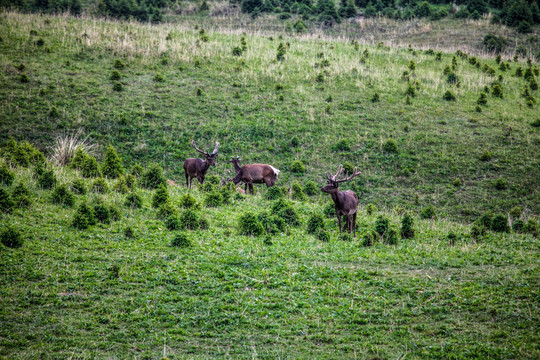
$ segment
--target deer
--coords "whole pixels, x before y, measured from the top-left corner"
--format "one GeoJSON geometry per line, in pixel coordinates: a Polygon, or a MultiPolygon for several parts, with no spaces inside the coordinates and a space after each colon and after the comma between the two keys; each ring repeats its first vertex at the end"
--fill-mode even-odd
{"type": "Polygon", "coordinates": [[[345,215],[346,221],[346,226],[347,232],[353,233],[356,238],[356,222],[358,202],[358,198],[355,192],[351,190],[339,191],[339,184],[348,181],[362,173],[355,167],[351,176],[345,175],[344,179],[338,179],[338,177],[343,171],[343,167],[341,164],[336,174],[334,175],[330,172],[325,174],[327,181],[327,185],[321,188],[322,192],[330,194],[335,205],[335,209],[339,225],[340,234],[342,226],[341,217],[345,215]]]}
{"type": "Polygon", "coordinates": [[[264,164],[249,164],[241,167],[240,164],[241,159],[239,156],[235,157],[231,157],[230,162],[233,163],[235,169],[236,175],[233,179],[227,179],[236,185],[242,181],[245,185],[245,193],[247,193],[249,188],[250,194],[254,195],[253,184],[256,183],[264,183],[268,187],[274,186],[276,182],[280,170],[277,169],[270,165],[264,164]]]}
{"type": "Polygon", "coordinates": [[[192,140],[192,147],[197,151],[205,156],[205,159],[195,158],[189,158],[184,161],[183,166],[185,174],[187,187],[191,189],[192,179],[197,178],[201,185],[203,184],[205,176],[210,166],[215,165],[215,159],[218,155],[217,154],[219,146],[219,142],[215,142],[215,148],[211,154],[201,150],[197,147],[195,142],[196,141],[192,140]]]}

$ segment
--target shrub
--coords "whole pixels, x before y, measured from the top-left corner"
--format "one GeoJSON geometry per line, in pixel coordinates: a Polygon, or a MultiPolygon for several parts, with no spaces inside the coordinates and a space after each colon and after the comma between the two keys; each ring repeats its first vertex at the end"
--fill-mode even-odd
{"type": "Polygon", "coordinates": [[[317,195],[320,191],[320,190],[316,183],[310,180],[309,180],[305,182],[304,187],[304,192],[307,193],[305,194],[310,196],[317,195]]]}
{"type": "Polygon", "coordinates": [[[184,228],[188,230],[195,230],[201,227],[201,219],[199,215],[195,210],[191,209],[185,209],[180,215],[179,219],[182,226],[184,228]]]}
{"type": "Polygon", "coordinates": [[[126,199],[124,203],[126,207],[133,208],[141,208],[143,204],[143,200],[140,194],[139,194],[135,192],[132,192],[126,196],[126,199]]]}
{"type": "Polygon", "coordinates": [[[495,97],[502,98],[500,99],[504,98],[502,87],[499,83],[497,83],[492,86],[492,95],[495,97]]]}
{"type": "Polygon", "coordinates": [[[462,180],[458,178],[457,178],[453,180],[452,185],[456,187],[461,187],[463,184],[462,180]]]}
{"type": "Polygon", "coordinates": [[[298,215],[291,203],[284,199],[280,199],[275,202],[272,206],[272,213],[283,219],[288,225],[296,226],[300,225],[300,220],[298,215]]]}
{"type": "Polygon", "coordinates": [[[119,59],[115,59],[115,61],[113,67],[120,70],[125,68],[125,64],[119,59]]]}
{"type": "Polygon", "coordinates": [[[333,150],[338,151],[350,151],[351,149],[351,145],[349,140],[347,139],[341,139],[333,146],[333,150]]]}
{"type": "Polygon", "coordinates": [[[164,220],[165,226],[166,226],[168,230],[178,230],[182,228],[182,223],[181,225],[180,219],[178,215],[171,215],[164,220]]]}
{"type": "Polygon", "coordinates": [[[129,190],[135,190],[136,188],[136,178],[134,175],[130,174],[129,174],[125,176],[125,183],[129,190]]]}
{"type": "Polygon", "coordinates": [[[143,187],[150,189],[155,189],[159,187],[159,185],[167,183],[163,175],[163,169],[159,165],[154,163],[149,165],[146,171],[141,175],[140,182],[143,187]]]}
{"type": "Polygon", "coordinates": [[[156,208],[158,208],[163,204],[168,202],[169,200],[169,194],[166,185],[162,184],[158,187],[158,188],[153,195],[152,200],[152,206],[156,208]]]}
{"type": "Polygon", "coordinates": [[[390,220],[386,217],[383,215],[379,215],[376,220],[375,223],[375,230],[380,236],[384,236],[386,234],[390,227],[390,220]]]}
{"type": "Polygon", "coordinates": [[[283,198],[283,194],[284,195],[280,187],[276,186],[275,186],[268,188],[264,196],[265,196],[266,199],[271,200],[275,200],[283,198]]]}
{"type": "Polygon", "coordinates": [[[383,150],[390,153],[397,153],[398,151],[398,146],[395,140],[393,139],[387,139],[385,143],[383,145],[383,150]]]}
{"type": "Polygon", "coordinates": [[[103,176],[110,178],[116,178],[124,173],[125,171],[120,158],[118,156],[113,146],[109,146],[106,152],[105,159],[103,164],[101,168],[103,176]]]}
{"type": "Polygon", "coordinates": [[[422,210],[420,213],[420,218],[423,219],[432,219],[436,217],[436,213],[434,207],[430,205],[429,205],[422,209],[422,210]]]}
{"type": "Polygon", "coordinates": [[[185,233],[177,233],[173,239],[171,241],[170,245],[174,247],[177,247],[184,248],[193,246],[191,241],[185,233]]]}
{"type": "Polygon", "coordinates": [[[329,232],[321,228],[316,234],[317,239],[323,242],[329,242],[330,240],[330,236],[329,232]]]}
{"type": "Polygon", "coordinates": [[[6,164],[2,163],[1,165],[0,163],[0,183],[6,186],[10,186],[13,182],[15,178],[15,175],[9,168],[6,164]]]}
{"type": "Polygon", "coordinates": [[[451,232],[449,232],[446,236],[447,241],[448,239],[449,245],[454,246],[456,241],[457,241],[458,237],[455,233],[451,232]]]}
{"type": "Polygon", "coordinates": [[[179,202],[180,206],[181,207],[186,208],[197,209],[201,206],[197,203],[197,200],[189,193],[182,195],[179,202]]]}
{"type": "Polygon", "coordinates": [[[509,232],[509,228],[508,221],[507,217],[501,214],[498,214],[493,217],[491,225],[491,230],[495,231],[496,232],[509,232]]]}
{"type": "Polygon", "coordinates": [[[371,99],[371,102],[376,103],[380,101],[380,97],[378,93],[376,92],[371,99]]]}
{"type": "Polygon", "coordinates": [[[105,224],[109,224],[111,220],[111,214],[108,207],[104,204],[100,202],[95,205],[94,204],[93,210],[97,220],[101,223],[105,224]]]}
{"type": "Polygon", "coordinates": [[[87,188],[85,183],[84,180],[77,178],[79,179],[75,179],[71,184],[70,189],[73,193],[80,195],[83,195],[87,193],[87,188]]]}
{"type": "Polygon", "coordinates": [[[81,175],[86,178],[99,177],[101,177],[101,172],[97,161],[94,156],[87,155],[84,159],[81,168],[81,175]]]}
{"type": "Polygon", "coordinates": [[[388,244],[391,245],[396,245],[398,242],[398,235],[397,231],[393,228],[389,228],[388,230],[383,237],[383,241],[388,244]]]}
{"type": "Polygon", "coordinates": [[[331,203],[328,203],[323,210],[323,214],[329,218],[332,218],[336,216],[335,205],[332,201],[331,203]]]}
{"type": "Polygon", "coordinates": [[[108,78],[113,81],[117,81],[121,79],[121,75],[119,71],[115,70],[114,69],[111,73],[111,76],[108,78]]]}
{"type": "Polygon", "coordinates": [[[144,171],[143,167],[139,164],[135,164],[132,168],[131,170],[131,174],[136,177],[138,178],[142,175],[144,171]]]}
{"type": "Polygon", "coordinates": [[[338,238],[338,240],[345,242],[351,242],[353,239],[352,235],[350,233],[346,232],[341,232],[338,238]]]}
{"type": "Polygon", "coordinates": [[[268,234],[273,234],[282,232],[286,229],[286,224],[284,220],[276,215],[272,215],[267,212],[263,212],[257,215],[257,219],[263,226],[263,227],[268,234]]]}
{"type": "Polygon", "coordinates": [[[483,42],[484,45],[488,51],[492,51],[496,53],[501,53],[504,49],[507,46],[508,42],[504,37],[491,34],[488,34],[484,37],[483,42]]]}
{"type": "Polygon", "coordinates": [[[153,79],[154,82],[165,82],[165,77],[160,73],[156,73],[153,79]]]}
{"type": "Polygon", "coordinates": [[[118,92],[124,91],[123,90],[123,86],[121,82],[116,81],[116,82],[113,83],[113,85],[112,90],[118,92]]]}
{"type": "Polygon", "coordinates": [[[91,187],[91,191],[97,193],[108,193],[109,191],[109,187],[107,183],[104,178],[99,178],[95,179],[91,187]]]}
{"type": "Polygon", "coordinates": [[[476,239],[477,239],[485,235],[487,230],[486,226],[483,225],[481,221],[476,221],[472,224],[471,229],[471,236],[476,239]]]}
{"type": "Polygon", "coordinates": [[[538,236],[538,234],[539,226],[537,221],[531,218],[529,218],[525,224],[523,230],[524,232],[529,233],[536,237],[538,236]]]}
{"type": "Polygon", "coordinates": [[[524,229],[525,223],[524,221],[520,219],[517,219],[513,221],[512,226],[513,231],[517,233],[522,233],[524,229]]]}
{"type": "Polygon", "coordinates": [[[301,185],[297,182],[294,182],[292,186],[292,194],[291,196],[293,200],[304,201],[308,200],[307,199],[307,195],[304,192],[301,185]]]}
{"type": "Polygon", "coordinates": [[[446,101],[456,101],[456,98],[454,94],[449,90],[448,90],[444,93],[443,98],[446,101]]]}
{"type": "Polygon", "coordinates": [[[476,103],[479,105],[486,105],[487,103],[487,97],[485,93],[481,93],[476,103]]]}
{"type": "Polygon", "coordinates": [[[410,83],[408,83],[408,85],[407,89],[405,93],[406,96],[412,97],[416,97],[416,90],[414,86],[410,83]]]}
{"type": "Polygon", "coordinates": [[[57,186],[53,191],[51,195],[51,200],[54,204],[63,205],[70,207],[74,205],[75,201],[75,198],[73,193],[71,192],[66,184],[62,184],[62,185],[57,186]]]}
{"type": "Polygon", "coordinates": [[[488,150],[484,150],[482,154],[481,154],[479,159],[482,161],[488,161],[490,160],[492,156],[490,152],[488,150]]]}
{"type": "Polygon", "coordinates": [[[315,213],[310,216],[307,223],[307,232],[310,234],[314,234],[318,233],[319,230],[322,229],[324,230],[324,223],[323,216],[317,213],[315,213]]]}
{"type": "Polygon", "coordinates": [[[113,190],[116,192],[124,194],[128,192],[130,190],[127,184],[126,177],[122,176],[120,176],[115,184],[114,183],[113,190]]]}
{"type": "Polygon", "coordinates": [[[459,77],[453,72],[449,72],[447,76],[447,82],[450,84],[455,84],[459,81],[459,77]]]}
{"type": "Polygon", "coordinates": [[[163,220],[172,215],[178,215],[178,211],[171,202],[168,202],[164,203],[159,206],[157,215],[159,219],[163,220]]]}
{"type": "Polygon", "coordinates": [[[222,205],[223,203],[223,195],[219,192],[216,191],[212,191],[205,195],[205,197],[204,202],[207,207],[218,207],[222,205]]]}
{"type": "Polygon", "coordinates": [[[0,211],[3,213],[11,213],[15,205],[14,201],[12,200],[11,196],[4,188],[0,187],[0,211]]]}
{"type": "Polygon", "coordinates": [[[412,238],[415,236],[414,221],[412,217],[408,214],[405,214],[401,221],[401,237],[404,238],[412,238]]]}
{"type": "Polygon", "coordinates": [[[95,215],[94,210],[88,206],[84,201],[79,206],[75,214],[72,222],[72,226],[77,229],[83,230],[88,228],[88,227],[97,224],[97,219],[95,215]]]}
{"type": "Polygon", "coordinates": [[[40,174],[37,178],[37,183],[40,188],[45,189],[50,189],[54,188],[57,182],[57,179],[55,174],[53,170],[52,169],[50,170],[44,170],[41,175],[40,174]]]}
{"type": "Polygon", "coordinates": [[[502,178],[497,178],[493,183],[493,185],[496,190],[504,190],[508,188],[508,183],[506,179],[502,178]]]}
{"type": "Polygon", "coordinates": [[[523,211],[523,208],[518,206],[515,206],[515,207],[511,209],[509,213],[512,218],[514,219],[518,219],[521,215],[523,211]]]}
{"type": "Polygon", "coordinates": [[[0,232],[0,241],[5,247],[12,248],[19,248],[23,246],[24,240],[19,230],[9,225],[4,227],[0,232]]]}
{"type": "Polygon", "coordinates": [[[306,169],[303,163],[299,160],[296,160],[292,162],[290,166],[290,170],[294,173],[299,174],[305,173],[306,169]]]}
{"type": "Polygon", "coordinates": [[[263,225],[258,221],[256,216],[252,213],[246,213],[241,215],[239,219],[239,230],[240,234],[244,235],[255,236],[262,236],[265,232],[263,225]]]}

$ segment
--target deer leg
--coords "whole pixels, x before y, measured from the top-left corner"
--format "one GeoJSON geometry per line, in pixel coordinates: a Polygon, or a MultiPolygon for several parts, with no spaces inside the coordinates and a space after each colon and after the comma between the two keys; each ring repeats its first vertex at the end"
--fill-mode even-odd
{"type": "Polygon", "coordinates": [[[253,183],[250,183],[249,186],[250,190],[250,194],[253,195],[254,195],[254,190],[253,183]]]}
{"type": "Polygon", "coordinates": [[[357,213],[354,213],[353,216],[353,229],[354,237],[356,237],[356,221],[357,213]]]}
{"type": "Polygon", "coordinates": [[[197,178],[201,185],[202,183],[203,185],[204,179],[204,178],[200,176],[197,177],[197,178]]]}
{"type": "Polygon", "coordinates": [[[337,216],[338,220],[339,227],[339,231],[341,234],[341,230],[342,222],[341,215],[338,214],[337,216]]]}
{"type": "Polygon", "coordinates": [[[185,174],[186,180],[186,185],[189,190],[189,176],[186,172],[185,174]]]}

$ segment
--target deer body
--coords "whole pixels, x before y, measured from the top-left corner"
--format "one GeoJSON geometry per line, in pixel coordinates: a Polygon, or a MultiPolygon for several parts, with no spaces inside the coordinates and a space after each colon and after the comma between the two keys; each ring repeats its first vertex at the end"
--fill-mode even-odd
{"type": "Polygon", "coordinates": [[[210,166],[215,165],[215,158],[219,155],[217,155],[219,144],[217,141],[213,152],[210,154],[206,152],[202,151],[196,147],[195,141],[192,141],[192,145],[196,150],[204,155],[206,159],[194,158],[189,158],[184,161],[183,166],[185,174],[187,187],[190,188],[192,183],[192,179],[195,178],[202,184],[203,184],[205,176],[210,166]]]}
{"type": "Polygon", "coordinates": [[[343,170],[341,165],[336,175],[330,173],[330,177],[326,175],[328,182],[326,186],[320,189],[321,191],[330,194],[335,205],[336,214],[338,219],[340,233],[341,233],[342,223],[342,216],[345,216],[346,220],[346,227],[347,231],[353,233],[356,237],[356,222],[358,202],[358,198],[355,192],[351,190],[339,191],[339,183],[347,181],[360,174],[355,167],[353,174],[351,176],[341,180],[336,180],[343,170]]]}
{"type": "Polygon", "coordinates": [[[253,187],[253,183],[264,183],[268,187],[274,186],[277,180],[278,175],[280,171],[272,166],[265,164],[250,164],[240,167],[240,163],[241,159],[238,157],[236,158],[231,158],[230,162],[232,162],[235,168],[236,176],[232,180],[235,185],[241,182],[245,183],[245,192],[247,193],[249,187],[250,194],[254,194],[253,187]]]}

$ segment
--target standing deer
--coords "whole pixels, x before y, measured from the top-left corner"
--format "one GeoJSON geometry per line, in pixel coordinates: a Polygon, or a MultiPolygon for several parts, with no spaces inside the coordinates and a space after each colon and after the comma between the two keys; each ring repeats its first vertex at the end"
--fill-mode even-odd
{"type": "Polygon", "coordinates": [[[237,156],[236,158],[232,157],[230,161],[234,165],[236,176],[232,179],[228,179],[236,185],[241,182],[244,182],[245,186],[245,192],[247,193],[249,187],[250,194],[254,195],[253,186],[254,183],[264,183],[268,187],[274,186],[276,182],[280,170],[277,169],[270,165],[264,164],[250,164],[240,167],[241,158],[237,156]]]}
{"type": "Polygon", "coordinates": [[[208,170],[211,165],[215,165],[215,159],[218,155],[217,154],[219,146],[219,142],[215,142],[215,147],[212,153],[210,154],[199,149],[196,145],[195,141],[192,139],[192,145],[194,149],[204,155],[206,159],[193,158],[189,158],[184,161],[183,166],[185,173],[187,187],[190,188],[193,178],[197,178],[200,183],[203,184],[205,176],[208,170]]]}
{"type": "Polygon", "coordinates": [[[327,181],[327,185],[321,188],[321,191],[330,194],[335,204],[336,215],[338,219],[340,234],[341,232],[341,217],[343,214],[346,218],[346,227],[348,232],[354,233],[354,237],[356,237],[356,220],[357,214],[358,198],[355,192],[351,190],[341,191],[338,190],[339,183],[346,182],[362,173],[355,167],[352,175],[340,180],[337,179],[339,175],[343,172],[343,168],[340,164],[337,174],[333,175],[330,171],[330,177],[327,172],[325,174],[327,181]]]}

